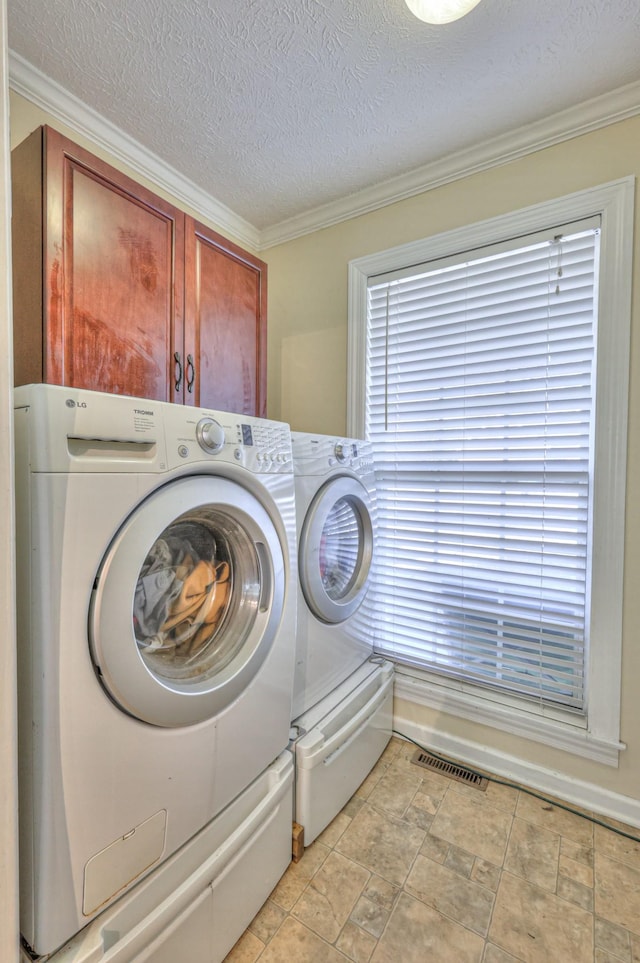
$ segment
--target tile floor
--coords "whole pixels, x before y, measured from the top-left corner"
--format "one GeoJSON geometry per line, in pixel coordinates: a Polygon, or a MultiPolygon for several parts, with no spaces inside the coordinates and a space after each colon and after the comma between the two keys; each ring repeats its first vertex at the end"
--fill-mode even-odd
{"type": "Polygon", "coordinates": [[[371,774],[324,832],[287,871],[224,963],[370,963],[604,963],[640,963],[640,844],[520,791],[490,783],[485,792],[412,765],[413,745],[394,738],[371,774]]]}

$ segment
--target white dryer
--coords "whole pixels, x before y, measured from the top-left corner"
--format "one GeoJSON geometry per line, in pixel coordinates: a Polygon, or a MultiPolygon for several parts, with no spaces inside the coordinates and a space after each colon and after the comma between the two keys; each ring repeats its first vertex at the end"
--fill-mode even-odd
{"type": "MultiPolygon", "coordinates": [[[[289,426],[254,418],[54,386],[36,385],[15,389],[17,577],[18,594],[21,932],[34,954],[49,954],[190,841],[236,800],[238,826],[249,816],[246,790],[288,746],[293,677],[296,594],[290,577],[296,566],[294,491],[289,426]]],[[[284,821],[272,867],[260,874],[270,888],[290,860],[290,829],[284,821]]],[[[255,894],[254,913],[270,890],[255,894]]],[[[278,766],[286,786],[286,765],[278,766]]]]}
{"type": "Polygon", "coordinates": [[[292,431],[298,546],[299,591],[293,714],[294,719],[329,694],[373,653],[373,641],[369,626],[358,612],[370,586],[374,550],[375,510],[375,478],[371,445],[367,442],[292,431]]]}
{"type": "Polygon", "coordinates": [[[292,746],[296,759],[296,821],[303,826],[307,846],[332,819],[371,769],[391,737],[393,664],[373,657],[373,635],[364,603],[372,583],[375,539],[375,476],[371,444],[363,441],[292,431],[296,502],[299,583],[295,675],[292,713],[293,735],[292,746]]]}

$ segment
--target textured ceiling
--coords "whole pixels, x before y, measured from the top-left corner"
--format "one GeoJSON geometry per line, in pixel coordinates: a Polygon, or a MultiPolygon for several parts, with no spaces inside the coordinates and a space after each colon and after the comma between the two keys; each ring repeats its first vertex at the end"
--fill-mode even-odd
{"type": "Polygon", "coordinates": [[[415,19],[400,0],[49,0],[8,0],[9,47],[16,53],[259,230],[290,218],[640,79],[640,3],[636,0],[483,0],[466,18],[446,26],[430,26],[415,19]]]}

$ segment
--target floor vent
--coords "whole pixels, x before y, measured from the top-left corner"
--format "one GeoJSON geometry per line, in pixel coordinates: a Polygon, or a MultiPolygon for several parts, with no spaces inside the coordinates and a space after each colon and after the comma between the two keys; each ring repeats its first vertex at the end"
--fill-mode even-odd
{"type": "Polygon", "coordinates": [[[472,771],[463,768],[418,749],[414,754],[411,760],[414,764],[430,770],[438,772],[450,778],[471,786],[482,791],[486,790],[488,783],[487,779],[472,771]]]}

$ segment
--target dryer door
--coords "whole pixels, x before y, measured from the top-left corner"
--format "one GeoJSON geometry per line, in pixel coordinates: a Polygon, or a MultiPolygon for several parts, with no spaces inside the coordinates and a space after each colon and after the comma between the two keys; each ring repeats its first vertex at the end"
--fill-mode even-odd
{"type": "Polygon", "coordinates": [[[266,509],[248,490],[228,479],[200,476],[179,479],[154,492],[133,512],[114,539],[97,574],[92,596],[89,629],[91,651],[98,676],[114,702],[131,715],[156,726],[173,727],[197,723],[218,714],[246,688],[258,671],[272,646],[283,611],[286,570],[284,554],[274,525],[266,509]]]}
{"type": "Polygon", "coordinates": [[[355,478],[342,476],[329,481],[318,491],[309,508],[301,531],[299,549],[299,566],[301,587],[309,608],[322,621],[335,624],[342,622],[355,612],[365,597],[373,554],[373,530],[370,498],[366,488],[355,478]]]}

